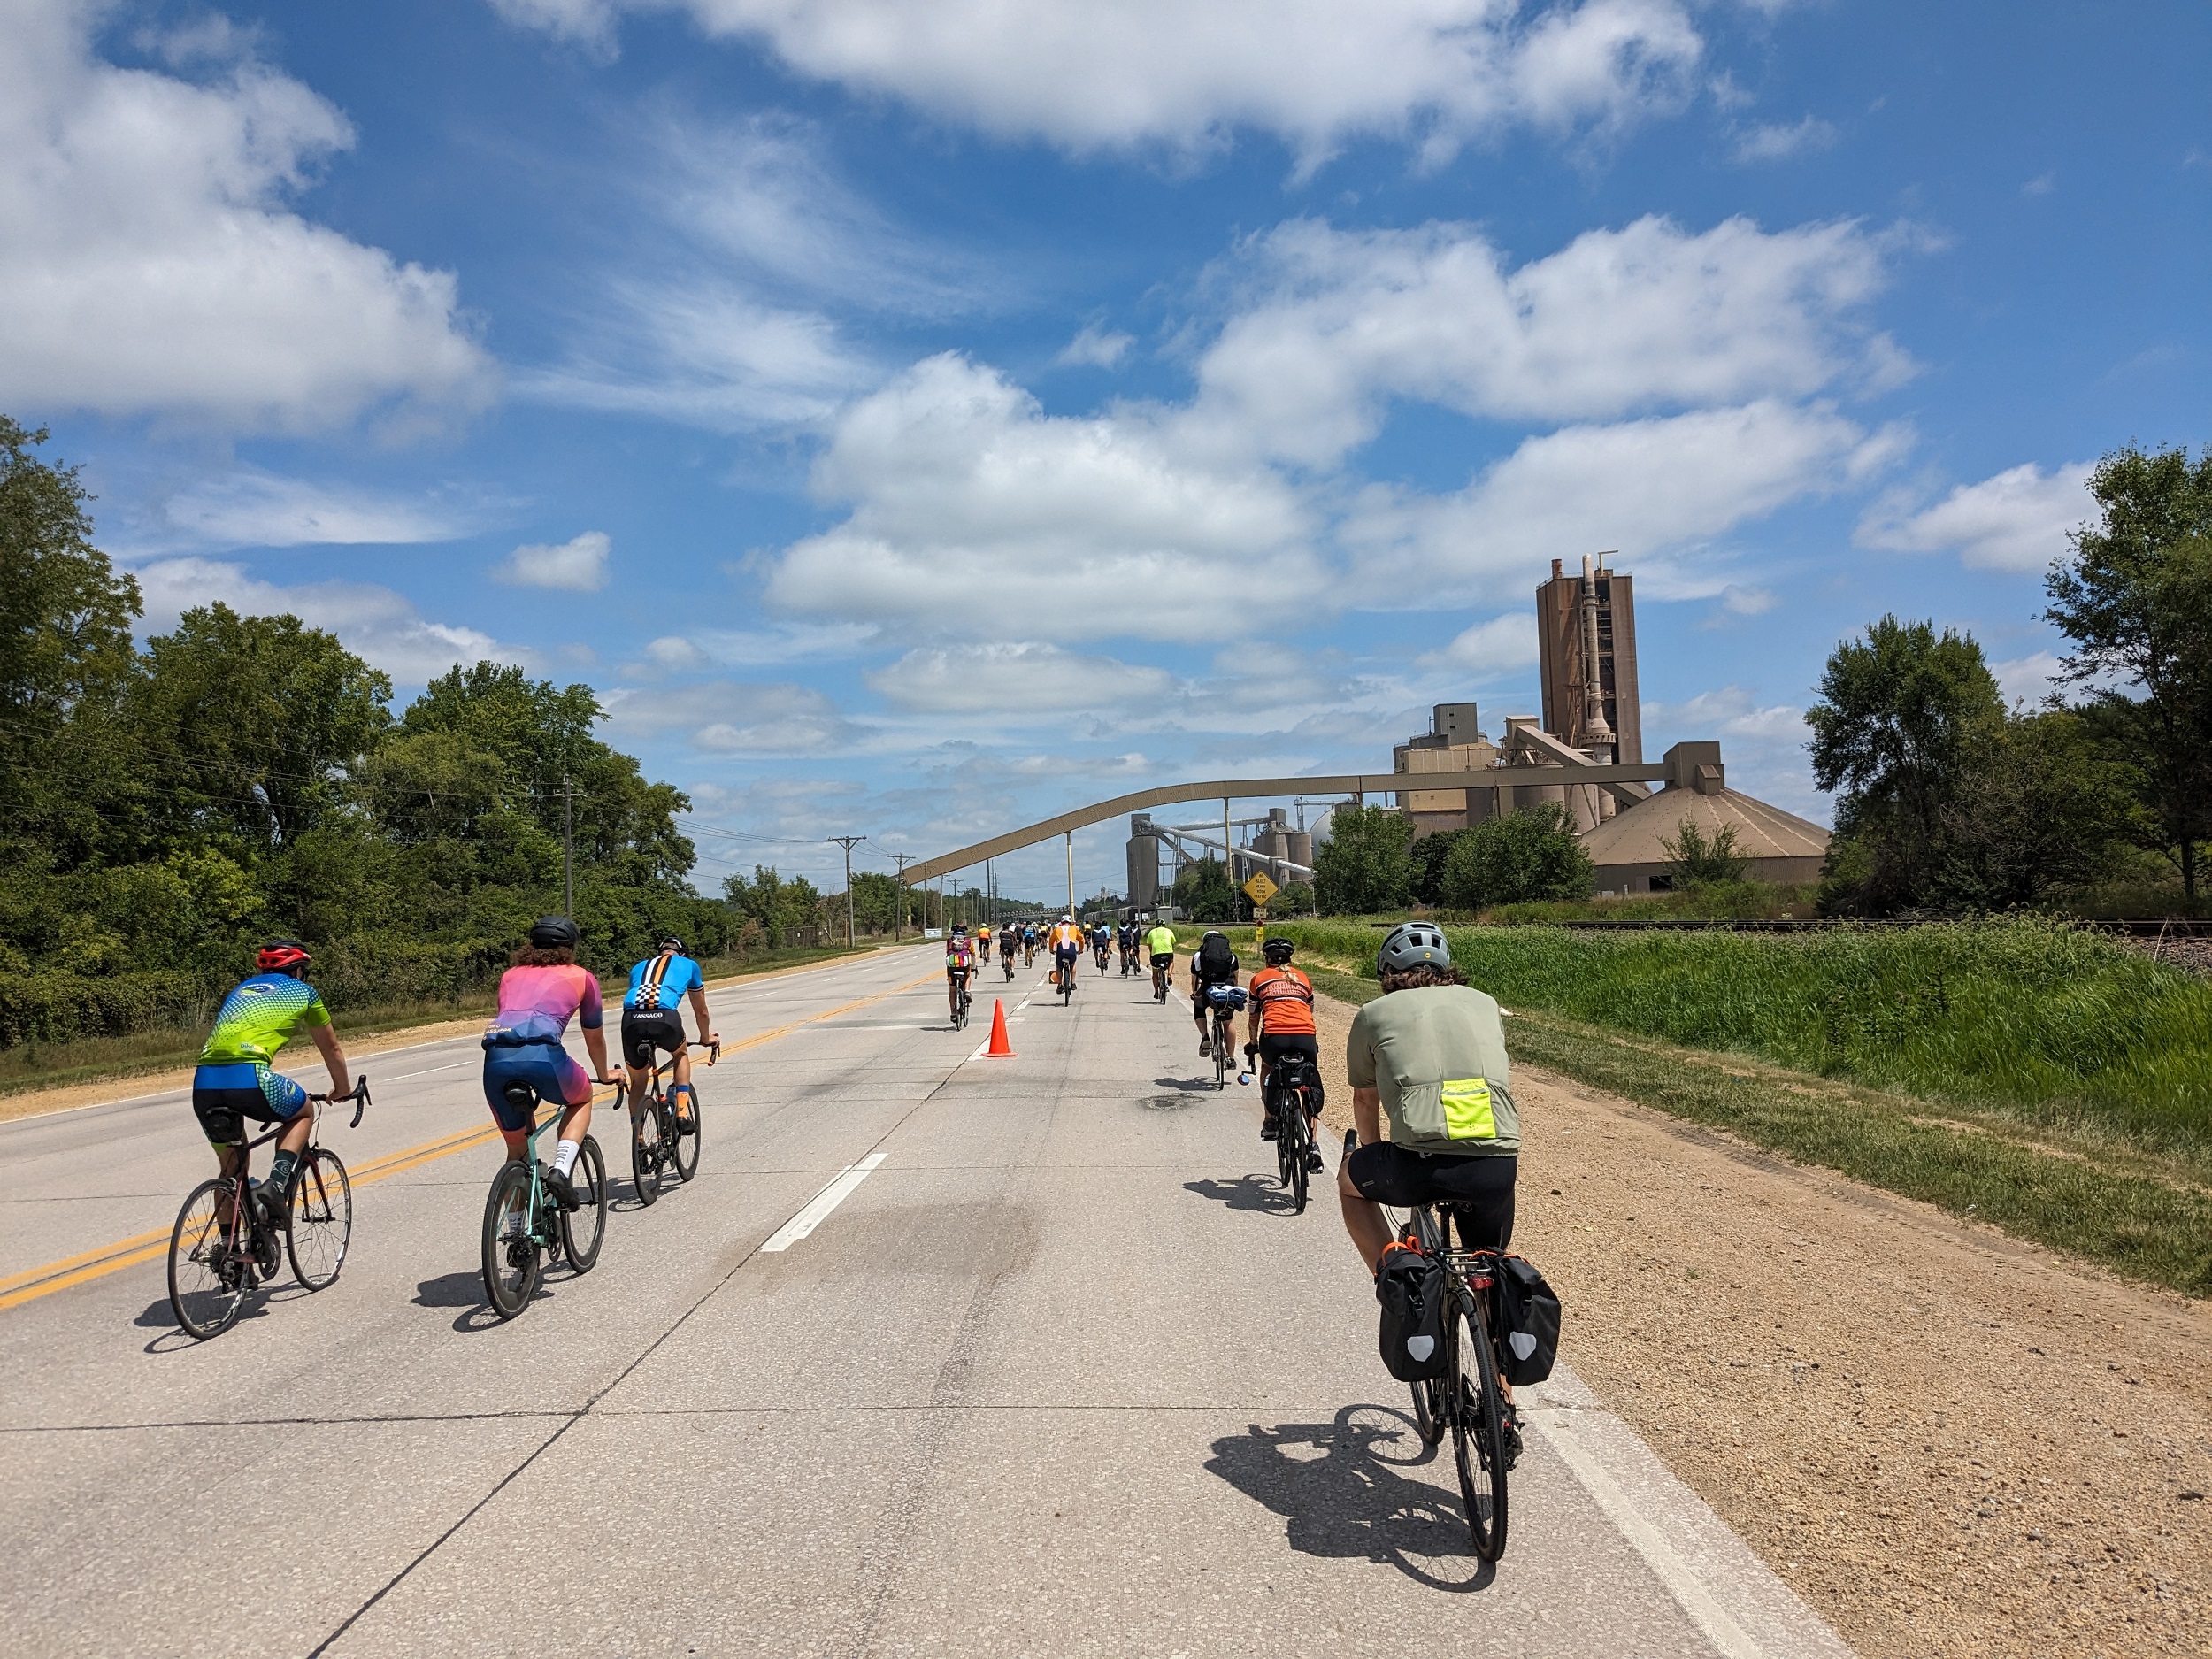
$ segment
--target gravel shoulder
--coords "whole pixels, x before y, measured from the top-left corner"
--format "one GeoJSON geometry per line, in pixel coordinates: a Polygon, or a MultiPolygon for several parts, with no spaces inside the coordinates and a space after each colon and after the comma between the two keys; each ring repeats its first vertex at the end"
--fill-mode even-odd
{"type": "MultiPolygon", "coordinates": [[[[2212,1306],[2125,1282],[1822,1170],[1803,1168],[1716,1133],[1533,1068],[1515,1068],[1525,1133],[1516,1243],[1552,1279],[1566,1307],[1563,1357],[1799,1593],[1869,1657],[2212,1655],[2212,1306]]],[[[1324,996],[1318,1009],[1329,1125],[1349,1126],[1343,1045],[1355,1009],[1324,996]]]]}

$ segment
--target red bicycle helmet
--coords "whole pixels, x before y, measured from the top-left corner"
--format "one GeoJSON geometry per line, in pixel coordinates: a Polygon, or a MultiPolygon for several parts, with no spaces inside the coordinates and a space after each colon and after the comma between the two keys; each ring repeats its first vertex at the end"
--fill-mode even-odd
{"type": "Polygon", "coordinates": [[[260,948],[257,958],[257,967],[263,972],[283,971],[311,961],[310,954],[298,941],[288,939],[279,939],[269,941],[260,948]]]}

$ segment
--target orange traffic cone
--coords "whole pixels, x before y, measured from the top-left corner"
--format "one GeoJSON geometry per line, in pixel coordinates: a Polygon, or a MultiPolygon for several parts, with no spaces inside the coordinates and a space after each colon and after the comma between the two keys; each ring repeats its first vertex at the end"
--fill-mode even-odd
{"type": "Polygon", "coordinates": [[[989,1044],[986,1051],[986,1057],[1018,1057],[1010,1045],[1002,999],[995,999],[995,1011],[989,1044]]]}

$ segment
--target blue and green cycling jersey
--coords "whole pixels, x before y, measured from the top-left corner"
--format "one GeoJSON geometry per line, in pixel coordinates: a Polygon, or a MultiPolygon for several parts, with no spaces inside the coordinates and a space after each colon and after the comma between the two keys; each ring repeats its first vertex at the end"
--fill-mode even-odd
{"type": "Polygon", "coordinates": [[[241,983],[226,998],[198,1058],[202,1065],[250,1064],[265,1067],[299,1031],[328,1025],[331,1018],[317,990],[287,974],[271,972],[255,975],[241,983]]]}

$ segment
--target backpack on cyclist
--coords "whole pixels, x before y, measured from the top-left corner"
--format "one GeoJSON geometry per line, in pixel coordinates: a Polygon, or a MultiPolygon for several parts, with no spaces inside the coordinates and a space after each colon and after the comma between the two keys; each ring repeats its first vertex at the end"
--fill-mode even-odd
{"type": "Polygon", "coordinates": [[[1376,1277],[1376,1295],[1381,1309],[1379,1343],[1381,1356],[1391,1374],[1401,1382],[1412,1383],[1437,1379],[1446,1372],[1445,1339],[1448,1308],[1448,1275],[1442,1262],[1424,1252],[1401,1248],[1388,1251],[1376,1277]]]}
{"type": "Polygon", "coordinates": [[[1548,1378],[1555,1362],[1563,1311],[1559,1299],[1538,1270],[1523,1256],[1513,1255],[1502,1258],[1493,1301],[1495,1342],[1504,1379],[1512,1386],[1540,1383],[1548,1378]]]}
{"type": "Polygon", "coordinates": [[[1232,947],[1226,937],[1217,933],[1209,935],[1202,941],[1195,957],[1201,979],[1225,978],[1235,972],[1236,959],[1232,947]]]}

